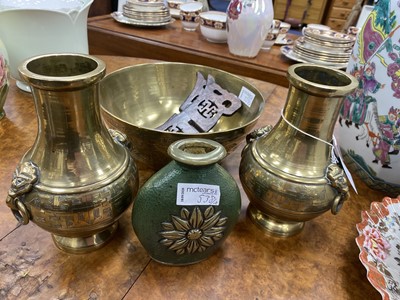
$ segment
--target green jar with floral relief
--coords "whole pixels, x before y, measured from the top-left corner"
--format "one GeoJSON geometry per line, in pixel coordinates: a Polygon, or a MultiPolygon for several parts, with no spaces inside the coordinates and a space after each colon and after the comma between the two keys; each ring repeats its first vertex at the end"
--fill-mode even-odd
{"type": "Polygon", "coordinates": [[[195,138],[179,140],[169,146],[168,153],[173,160],[150,178],[139,191],[132,210],[132,222],[133,228],[139,240],[145,249],[154,260],[161,263],[171,265],[186,265],[196,263],[206,259],[218,249],[231,232],[238,220],[241,208],[241,198],[239,189],[234,178],[217,163],[227,155],[223,146],[215,141],[195,138]]]}

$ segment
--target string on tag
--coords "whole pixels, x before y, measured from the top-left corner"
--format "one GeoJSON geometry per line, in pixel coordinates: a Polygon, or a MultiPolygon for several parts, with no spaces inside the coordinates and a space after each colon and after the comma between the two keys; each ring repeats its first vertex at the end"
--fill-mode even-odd
{"type": "Polygon", "coordinates": [[[286,123],[298,131],[310,137],[326,144],[334,148],[334,145],[331,143],[319,138],[308,133],[302,130],[294,125],[285,118],[283,114],[283,108],[281,111],[281,116],[286,123]]]}
{"type": "Polygon", "coordinates": [[[281,111],[281,116],[284,121],[293,128],[298,131],[310,137],[326,144],[332,147],[331,156],[331,162],[337,164],[339,163],[342,167],[346,175],[349,180],[351,185],[356,193],[357,195],[358,193],[354,181],[352,177],[343,160],[340,149],[337,144],[335,137],[332,138],[333,143],[328,142],[324,140],[310,134],[300,129],[294,125],[285,118],[283,114],[283,108],[281,111]]]}

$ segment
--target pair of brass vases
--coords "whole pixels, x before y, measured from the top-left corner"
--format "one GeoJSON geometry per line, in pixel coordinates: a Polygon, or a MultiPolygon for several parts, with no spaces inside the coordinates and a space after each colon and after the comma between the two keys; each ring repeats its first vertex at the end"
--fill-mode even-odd
{"type": "MultiPolygon", "coordinates": [[[[115,233],[119,217],[132,203],[138,191],[138,171],[128,149],[128,143],[123,133],[107,129],[101,120],[98,95],[98,85],[105,73],[105,64],[94,56],[75,54],[51,54],[28,59],[19,69],[21,75],[31,86],[38,118],[38,132],[34,145],[23,157],[15,172],[6,203],[20,222],[25,225],[31,220],[45,230],[50,232],[57,247],[70,253],[84,253],[103,246],[115,233]]],[[[336,213],[348,195],[348,189],[343,172],[335,163],[331,163],[331,148],[329,144],[343,96],[356,88],[356,80],[344,72],[309,64],[297,64],[288,69],[290,85],[288,98],[280,120],[271,130],[260,130],[248,137],[248,144],[244,149],[240,167],[240,180],[250,200],[248,211],[250,218],[265,229],[281,236],[288,236],[299,232],[306,221],[330,209],[336,213]]],[[[199,214],[206,216],[210,215],[211,208],[200,206],[199,214]]]]}

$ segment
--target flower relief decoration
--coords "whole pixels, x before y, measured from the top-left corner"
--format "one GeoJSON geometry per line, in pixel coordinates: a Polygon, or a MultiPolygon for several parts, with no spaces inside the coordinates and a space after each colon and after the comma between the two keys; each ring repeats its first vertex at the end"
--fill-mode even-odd
{"type": "Polygon", "coordinates": [[[372,285],[379,291],[384,299],[391,300],[400,299],[400,198],[394,198],[386,197],[380,202],[373,202],[369,211],[362,211],[362,221],[356,226],[360,236],[356,237],[356,242],[360,250],[360,259],[367,270],[367,276],[372,285]]]}
{"type": "Polygon", "coordinates": [[[175,252],[179,255],[186,254],[184,253],[191,254],[197,252],[202,252],[213,245],[224,236],[225,226],[227,219],[226,217],[221,217],[221,211],[215,212],[214,207],[210,206],[205,209],[204,213],[196,206],[191,213],[188,209],[183,207],[180,212],[180,216],[171,216],[171,222],[164,222],[161,224],[163,229],[160,234],[163,238],[159,242],[175,252]]]}
{"type": "Polygon", "coordinates": [[[340,114],[339,121],[340,128],[348,128],[351,140],[347,153],[372,176],[376,176],[380,169],[386,169],[384,181],[391,181],[396,174],[390,172],[393,160],[400,160],[399,154],[400,148],[400,74],[400,28],[395,11],[399,11],[399,1],[380,0],[375,3],[374,9],[367,18],[358,36],[347,71],[356,77],[359,82],[358,88],[351,94],[345,98],[340,114]],[[357,152],[367,153],[361,157],[357,152]]]}

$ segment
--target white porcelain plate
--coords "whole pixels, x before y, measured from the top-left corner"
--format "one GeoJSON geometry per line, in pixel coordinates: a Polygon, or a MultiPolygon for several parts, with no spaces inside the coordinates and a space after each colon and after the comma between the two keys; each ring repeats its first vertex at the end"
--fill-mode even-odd
{"type": "Polygon", "coordinates": [[[280,49],[281,53],[286,57],[292,60],[299,62],[307,62],[307,61],[298,56],[296,53],[294,53],[291,46],[282,46],[280,49]]]}
{"type": "Polygon", "coordinates": [[[288,45],[286,46],[281,46],[280,50],[282,54],[288,58],[298,62],[313,63],[318,65],[327,66],[331,67],[335,69],[344,69],[347,67],[347,63],[338,63],[336,64],[308,58],[301,56],[293,51],[293,46],[288,45]]]}
{"type": "Polygon", "coordinates": [[[283,38],[283,39],[279,41],[277,40],[275,43],[275,45],[289,45],[293,44],[294,41],[291,39],[283,38]]]}
{"type": "Polygon", "coordinates": [[[116,21],[120,23],[136,26],[141,27],[158,27],[167,25],[172,23],[176,20],[172,18],[170,20],[163,22],[148,22],[140,20],[131,19],[124,16],[123,16],[122,12],[114,12],[110,14],[114,19],[116,21]]]}
{"type": "Polygon", "coordinates": [[[359,233],[356,242],[360,250],[359,258],[367,270],[367,277],[370,282],[380,293],[385,300],[393,300],[400,299],[400,198],[392,198],[386,197],[380,202],[375,202],[371,203],[370,211],[362,211],[362,220],[356,226],[359,233]]]}

